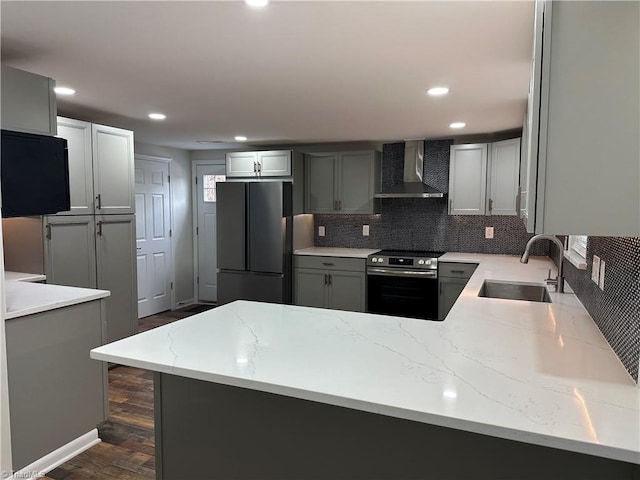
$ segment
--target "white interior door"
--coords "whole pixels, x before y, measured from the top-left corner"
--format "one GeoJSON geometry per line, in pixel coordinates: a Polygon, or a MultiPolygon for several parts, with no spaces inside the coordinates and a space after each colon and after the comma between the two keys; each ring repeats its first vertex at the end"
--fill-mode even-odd
{"type": "Polygon", "coordinates": [[[146,160],[135,158],[135,202],[138,296],[138,317],[140,318],[171,309],[171,275],[170,210],[169,163],[160,161],[146,160]]]}
{"type": "Polygon", "coordinates": [[[217,182],[225,181],[225,165],[196,165],[197,185],[197,234],[198,256],[198,277],[197,284],[199,301],[210,302],[217,302],[217,257],[216,234],[216,191],[215,186],[217,182]]]}

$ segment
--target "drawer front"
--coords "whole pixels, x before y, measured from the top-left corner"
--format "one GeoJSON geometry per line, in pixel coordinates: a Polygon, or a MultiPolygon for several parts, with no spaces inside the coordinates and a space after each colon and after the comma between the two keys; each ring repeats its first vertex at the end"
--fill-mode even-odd
{"type": "Polygon", "coordinates": [[[301,268],[310,268],[328,270],[340,270],[360,272],[364,272],[366,269],[366,259],[324,256],[294,255],[294,266],[301,268]]]}
{"type": "Polygon", "coordinates": [[[473,263],[457,263],[439,262],[438,267],[439,277],[460,278],[470,278],[477,267],[477,264],[473,263]]]}

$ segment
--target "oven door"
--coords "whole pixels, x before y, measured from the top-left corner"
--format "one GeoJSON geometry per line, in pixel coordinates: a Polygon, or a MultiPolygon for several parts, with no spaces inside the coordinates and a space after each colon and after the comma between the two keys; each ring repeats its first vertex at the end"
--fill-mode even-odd
{"type": "Polygon", "coordinates": [[[368,268],[367,273],[367,312],[372,313],[433,320],[438,320],[438,288],[437,271],[416,271],[396,269],[376,268],[368,268]]]}

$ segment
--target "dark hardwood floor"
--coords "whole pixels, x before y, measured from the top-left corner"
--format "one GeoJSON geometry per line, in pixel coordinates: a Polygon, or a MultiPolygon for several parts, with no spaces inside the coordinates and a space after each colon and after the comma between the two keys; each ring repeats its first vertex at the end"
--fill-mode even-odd
{"type": "MultiPolygon", "coordinates": [[[[102,442],[49,472],[45,479],[52,480],[134,480],[155,478],[153,388],[151,372],[141,369],[124,366],[116,366],[109,369],[109,418],[97,427],[102,442]]],[[[144,318],[139,320],[139,332],[144,331],[173,322],[213,307],[200,305],[188,307],[182,310],[170,311],[144,318]]]]}

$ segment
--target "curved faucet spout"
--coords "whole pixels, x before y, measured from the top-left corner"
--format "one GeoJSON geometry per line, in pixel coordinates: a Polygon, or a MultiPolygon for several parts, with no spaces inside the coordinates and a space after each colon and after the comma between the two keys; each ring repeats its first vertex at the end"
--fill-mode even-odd
{"type": "Polygon", "coordinates": [[[549,240],[554,242],[557,246],[559,251],[558,260],[558,274],[557,278],[556,291],[560,293],[564,293],[563,261],[563,255],[564,245],[555,235],[539,234],[530,238],[526,245],[525,250],[519,262],[526,264],[529,260],[530,250],[532,244],[539,240],[549,240]]]}

